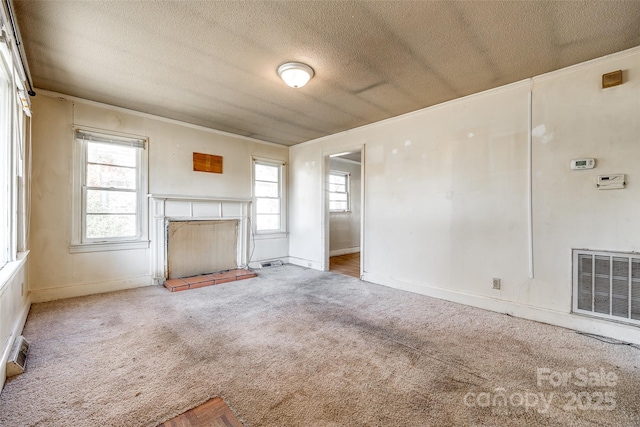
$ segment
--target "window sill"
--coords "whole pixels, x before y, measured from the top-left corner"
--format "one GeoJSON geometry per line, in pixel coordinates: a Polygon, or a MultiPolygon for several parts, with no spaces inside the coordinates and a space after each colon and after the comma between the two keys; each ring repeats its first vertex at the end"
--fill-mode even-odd
{"type": "Polygon", "coordinates": [[[335,211],[330,211],[330,214],[349,214],[353,212],[350,210],[333,210],[335,211]]]}
{"type": "Polygon", "coordinates": [[[255,233],[253,234],[253,238],[254,240],[275,239],[286,238],[288,234],[287,232],[263,232],[261,233],[255,233]]]}
{"type": "Polygon", "coordinates": [[[30,251],[26,251],[17,253],[17,260],[6,263],[0,270],[0,294],[2,294],[4,290],[5,285],[11,281],[13,277],[20,269],[25,263],[28,255],[30,251]]]}
{"type": "Polygon", "coordinates": [[[141,240],[143,241],[123,242],[105,242],[93,243],[71,244],[69,248],[70,253],[100,252],[121,250],[144,249],[149,248],[149,240],[141,240]]]}

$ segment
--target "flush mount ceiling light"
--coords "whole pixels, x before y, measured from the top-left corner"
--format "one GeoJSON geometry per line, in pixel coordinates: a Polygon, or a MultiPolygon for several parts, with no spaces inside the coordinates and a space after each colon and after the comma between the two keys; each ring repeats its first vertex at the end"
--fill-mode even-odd
{"type": "Polygon", "coordinates": [[[289,62],[278,67],[277,72],[278,74],[285,83],[291,87],[295,88],[299,88],[307,84],[308,81],[314,76],[314,72],[312,68],[305,64],[296,62],[289,62]]]}

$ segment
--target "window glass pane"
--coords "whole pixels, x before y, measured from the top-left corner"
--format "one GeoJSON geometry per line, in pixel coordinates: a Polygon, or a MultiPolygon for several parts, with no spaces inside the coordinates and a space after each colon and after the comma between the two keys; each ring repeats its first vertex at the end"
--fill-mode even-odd
{"type": "MultiPolygon", "coordinates": [[[[81,243],[88,243],[92,241],[113,240],[134,240],[140,237],[142,219],[139,210],[143,189],[139,188],[141,175],[146,172],[141,170],[143,147],[123,145],[85,140],[77,137],[77,142],[85,149],[84,155],[77,160],[83,162],[84,180],[78,188],[83,206],[78,206],[84,216],[81,223],[83,228],[81,235],[81,243]]],[[[103,138],[108,135],[98,135],[103,138]]]]}
{"type": "Polygon", "coordinates": [[[342,184],[344,185],[346,180],[346,176],[344,175],[330,175],[330,183],[335,184],[342,184]]]}
{"type": "Polygon", "coordinates": [[[278,182],[279,178],[279,167],[277,166],[264,165],[260,164],[255,164],[255,180],[260,181],[278,182]]]}
{"type": "Polygon", "coordinates": [[[103,215],[89,214],[86,218],[86,237],[92,239],[101,238],[136,237],[136,215],[103,215]]]}
{"type": "Polygon", "coordinates": [[[91,187],[99,187],[127,189],[136,189],[136,171],[135,169],[112,166],[99,165],[95,164],[87,164],[87,171],[86,184],[91,187]]]}
{"type": "Polygon", "coordinates": [[[136,213],[137,201],[136,192],[129,192],[102,190],[87,190],[87,204],[86,209],[87,213],[136,213]]]}
{"type": "Polygon", "coordinates": [[[347,210],[348,206],[346,201],[331,201],[330,204],[330,210],[347,210]]]}
{"type": "Polygon", "coordinates": [[[11,213],[8,207],[10,202],[11,166],[9,153],[13,142],[11,135],[10,113],[11,99],[10,80],[3,62],[0,58],[0,207],[0,269],[9,261],[11,248],[9,243],[11,234],[11,223],[10,219],[11,213]]]}
{"type": "Polygon", "coordinates": [[[256,227],[258,231],[276,230],[280,230],[280,215],[277,214],[273,215],[262,215],[258,214],[256,217],[256,227]]]}
{"type": "Polygon", "coordinates": [[[330,174],[329,193],[329,209],[332,211],[347,211],[349,208],[348,204],[349,190],[348,174],[333,173],[335,174],[330,174]]]}
{"type": "Polygon", "coordinates": [[[281,179],[282,165],[263,164],[256,161],[254,164],[254,177],[255,223],[256,231],[279,231],[282,227],[281,223],[282,185],[281,179]]]}
{"type": "Polygon", "coordinates": [[[255,182],[255,197],[272,197],[276,198],[279,197],[279,184],[270,182],[255,182]]]}
{"type": "Polygon", "coordinates": [[[280,212],[280,199],[256,199],[257,204],[256,211],[259,214],[271,214],[280,212]]]}
{"type": "Polygon", "coordinates": [[[334,184],[330,184],[329,189],[330,192],[346,192],[346,186],[344,185],[334,184]]]}
{"type": "Polygon", "coordinates": [[[87,156],[88,162],[122,166],[135,167],[136,165],[136,148],[109,144],[105,144],[92,142],[87,142],[87,156]]]}

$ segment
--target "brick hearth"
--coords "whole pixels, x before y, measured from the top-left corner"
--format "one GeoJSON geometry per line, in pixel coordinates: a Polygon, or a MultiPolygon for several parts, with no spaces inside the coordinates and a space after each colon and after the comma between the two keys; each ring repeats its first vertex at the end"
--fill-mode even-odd
{"type": "Polygon", "coordinates": [[[236,269],[212,274],[195,276],[177,279],[172,279],[165,281],[164,285],[170,292],[174,292],[220,284],[240,280],[252,278],[258,275],[248,269],[236,269]]]}

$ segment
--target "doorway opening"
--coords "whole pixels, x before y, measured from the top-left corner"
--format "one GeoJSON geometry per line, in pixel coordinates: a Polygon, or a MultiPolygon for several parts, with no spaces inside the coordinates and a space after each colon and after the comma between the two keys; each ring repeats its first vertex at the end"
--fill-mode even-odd
{"type": "Polygon", "coordinates": [[[326,186],[325,197],[326,201],[325,206],[325,251],[325,270],[358,278],[362,278],[362,253],[363,183],[363,167],[362,148],[354,151],[330,155],[325,158],[325,180],[326,186]]]}

